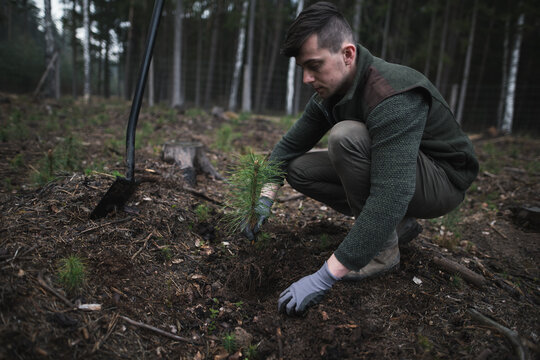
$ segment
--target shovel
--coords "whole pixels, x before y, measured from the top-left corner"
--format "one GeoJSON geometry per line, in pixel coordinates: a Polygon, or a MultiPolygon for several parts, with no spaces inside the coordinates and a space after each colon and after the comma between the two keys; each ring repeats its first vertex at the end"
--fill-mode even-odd
{"type": "Polygon", "coordinates": [[[140,110],[149,67],[151,61],[153,49],[163,7],[164,0],[156,0],[154,6],[143,61],[141,65],[139,76],[132,104],[128,122],[126,140],[126,159],[127,169],[125,178],[117,176],[114,182],[90,215],[90,219],[96,219],[104,217],[112,210],[122,208],[125,203],[134,192],[139,182],[135,181],[134,176],[135,160],[134,162],[135,142],[135,134],[138,117],[140,110]]]}

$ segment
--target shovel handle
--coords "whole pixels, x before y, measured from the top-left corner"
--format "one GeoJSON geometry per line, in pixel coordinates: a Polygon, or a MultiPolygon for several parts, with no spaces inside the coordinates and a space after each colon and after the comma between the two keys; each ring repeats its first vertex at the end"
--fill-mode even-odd
{"type": "Polygon", "coordinates": [[[134,159],[135,145],[135,133],[143,95],[154,46],[158,28],[163,8],[164,0],[155,0],[154,7],[151,19],[143,61],[140,68],[138,80],[132,104],[128,122],[126,138],[126,160],[127,166],[126,179],[129,181],[134,181],[134,175],[135,163],[134,159]]]}

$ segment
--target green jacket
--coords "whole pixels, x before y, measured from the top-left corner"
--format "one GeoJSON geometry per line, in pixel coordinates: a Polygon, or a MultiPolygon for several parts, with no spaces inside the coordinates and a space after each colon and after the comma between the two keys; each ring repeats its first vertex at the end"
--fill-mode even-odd
{"type": "Polygon", "coordinates": [[[357,71],[353,85],[345,95],[336,103],[329,99],[325,100],[316,94],[310,99],[302,116],[291,128],[274,148],[270,158],[282,162],[285,170],[291,160],[310,150],[333,125],[342,120],[355,120],[365,123],[372,139],[371,191],[365,205],[351,230],[335,253],[337,258],[351,270],[356,270],[367,264],[376,254],[404,215],[415,189],[416,158],[419,150],[433,159],[443,168],[451,182],[460,190],[465,191],[476,177],[478,170],[478,165],[471,142],[461,130],[443,97],[425,76],[413,69],[400,65],[388,63],[374,56],[366,49],[357,45],[357,71]],[[420,96],[403,96],[410,93],[422,94],[421,106],[408,108],[409,103],[420,96]]]}

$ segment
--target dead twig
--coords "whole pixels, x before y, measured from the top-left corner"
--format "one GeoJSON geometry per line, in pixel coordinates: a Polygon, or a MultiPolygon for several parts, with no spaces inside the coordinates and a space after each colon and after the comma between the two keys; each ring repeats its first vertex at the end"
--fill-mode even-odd
{"type": "Polygon", "coordinates": [[[131,217],[127,217],[122,219],[116,220],[96,226],[93,227],[82,231],[78,234],[79,236],[96,230],[104,227],[110,225],[121,223],[125,222],[131,219],[131,217]]]}
{"type": "Polygon", "coordinates": [[[475,309],[470,308],[468,311],[474,319],[488,326],[493,327],[504,335],[513,345],[519,360],[529,360],[530,356],[527,350],[522,344],[521,339],[518,333],[504,326],[503,326],[491,319],[482,314],[475,309]]]}
{"type": "Polygon", "coordinates": [[[74,309],[78,307],[55,289],[48,285],[42,277],[43,276],[40,272],[37,279],[39,284],[46,290],[47,290],[64,302],[67,306],[73,309],[74,309]]]}
{"type": "Polygon", "coordinates": [[[278,345],[279,359],[282,360],[284,359],[283,354],[282,332],[280,327],[277,327],[276,333],[277,337],[278,345]]]}
{"type": "Polygon", "coordinates": [[[201,192],[196,190],[191,187],[187,186],[183,186],[183,190],[184,190],[189,193],[198,197],[202,198],[215,204],[218,205],[222,206],[223,204],[224,203],[220,201],[212,198],[201,192]]]}
{"type": "Polygon", "coordinates": [[[110,335],[115,327],[118,321],[119,314],[117,313],[115,314],[114,314],[110,322],[109,323],[106,334],[99,339],[95,344],[92,350],[92,353],[96,352],[100,347],[106,340],[110,335]]]}
{"type": "Polygon", "coordinates": [[[183,337],[178,336],[169,332],[165,331],[150,325],[136,321],[124,316],[120,316],[120,318],[121,318],[127,322],[135,326],[147,329],[155,332],[159,334],[173,339],[179,341],[186,342],[194,344],[201,345],[201,343],[194,340],[183,337]]]}
{"type": "Polygon", "coordinates": [[[131,260],[134,260],[137,255],[141,252],[142,252],[144,248],[146,248],[148,242],[151,237],[152,237],[153,233],[154,232],[150,232],[146,238],[144,239],[144,243],[138,251],[132,256],[131,260]]]}
{"type": "Polygon", "coordinates": [[[506,240],[508,241],[512,241],[510,239],[495,227],[493,223],[489,223],[489,226],[498,234],[506,240]]]}
{"type": "Polygon", "coordinates": [[[483,287],[487,280],[481,275],[473,271],[462,265],[448,259],[435,257],[433,261],[436,265],[440,267],[444,270],[454,273],[458,273],[461,276],[467,281],[479,287],[483,287]]]}

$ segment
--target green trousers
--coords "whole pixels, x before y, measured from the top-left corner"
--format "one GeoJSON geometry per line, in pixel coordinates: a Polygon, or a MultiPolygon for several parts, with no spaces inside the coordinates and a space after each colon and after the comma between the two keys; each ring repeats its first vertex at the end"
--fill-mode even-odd
{"type": "MultiPolygon", "coordinates": [[[[296,190],[327,205],[343,214],[357,217],[361,211],[369,194],[370,186],[370,172],[371,158],[370,154],[371,140],[367,129],[363,123],[348,120],[337,123],[330,131],[328,150],[317,150],[311,151],[293,160],[288,166],[287,181],[296,190]]],[[[464,192],[457,189],[449,180],[442,168],[435,161],[419,151],[417,159],[415,192],[410,202],[405,217],[426,218],[433,218],[442,216],[458,206],[464,200],[464,192]]]]}

